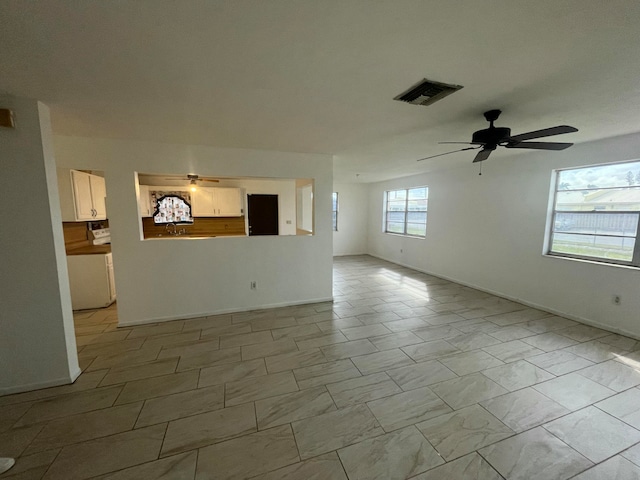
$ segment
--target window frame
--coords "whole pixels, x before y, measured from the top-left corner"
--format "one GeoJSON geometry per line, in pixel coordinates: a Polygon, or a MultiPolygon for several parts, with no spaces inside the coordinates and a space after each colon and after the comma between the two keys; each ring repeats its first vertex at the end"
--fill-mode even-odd
{"type": "MultiPolygon", "coordinates": [[[[426,239],[426,234],[428,211],[429,187],[425,185],[413,187],[389,190],[386,190],[384,194],[383,215],[383,233],[391,235],[402,236],[413,238],[422,239],[426,239]],[[425,210],[412,210],[425,213],[425,218],[424,227],[425,231],[424,235],[420,235],[407,233],[407,226],[410,224],[414,224],[418,222],[408,222],[409,218],[408,214],[413,211],[409,209],[410,191],[424,189],[425,189],[427,206],[425,210]],[[395,213],[398,212],[404,212],[403,231],[402,233],[388,230],[389,220],[389,213],[395,213]],[[394,192],[405,192],[404,206],[404,210],[389,210],[390,194],[394,192]]],[[[401,223],[399,222],[391,222],[394,223],[401,223]]]]}
{"type": "MultiPolygon", "coordinates": [[[[547,236],[545,247],[545,254],[554,257],[581,260],[614,266],[624,266],[632,268],[640,268],[640,207],[636,210],[604,210],[598,209],[594,206],[593,210],[558,210],[557,205],[558,193],[570,191],[584,191],[589,190],[584,188],[568,189],[560,189],[560,175],[563,171],[587,169],[597,167],[622,165],[630,163],[638,163],[638,159],[620,162],[615,162],[557,169],[553,170],[553,189],[550,196],[550,203],[548,219],[547,236]],[[555,233],[568,233],[563,231],[555,232],[558,213],[567,213],[581,215],[587,215],[591,214],[598,215],[636,214],[638,219],[636,228],[635,237],[620,235],[602,234],[572,233],[576,235],[589,235],[601,237],[634,238],[634,245],[632,255],[632,259],[628,261],[619,259],[584,255],[565,252],[557,252],[552,250],[555,233]]],[[[615,190],[626,187],[600,187],[599,190],[615,190]]],[[[629,184],[630,188],[640,188],[640,183],[636,186],[629,184]]]]}
{"type": "Polygon", "coordinates": [[[337,192],[333,192],[332,195],[332,230],[335,232],[339,231],[338,230],[338,223],[339,201],[339,193],[337,192]],[[335,211],[333,208],[334,204],[335,206],[335,211]],[[335,221],[333,221],[333,218],[335,218],[335,221]],[[334,200],[335,197],[335,202],[334,200]]]}

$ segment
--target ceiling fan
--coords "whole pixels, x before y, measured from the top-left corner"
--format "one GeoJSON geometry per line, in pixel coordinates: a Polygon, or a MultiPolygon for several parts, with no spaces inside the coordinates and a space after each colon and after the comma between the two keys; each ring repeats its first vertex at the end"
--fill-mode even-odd
{"type": "Polygon", "coordinates": [[[195,184],[197,181],[201,181],[219,183],[220,181],[221,180],[213,178],[205,177],[200,177],[199,175],[195,174],[188,174],[187,177],[191,184],[195,184]]]}
{"type": "Polygon", "coordinates": [[[219,183],[220,181],[219,179],[208,177],[201,177],[196,174],[186,174],[186,178],[181,176],[164,177],[163,179],[166,180],[177,181],[188,180],[191,185],[195,185],[197,181],[199,181],[219,183]]]}
{"type": "Polygon", "coordinates": [[[579,131],[574,127],[564,125],[533,131],[517,135],[511,136],[511,129],[504,127],[495,127],[494,122],[502,114],[501,110],[491,110],[484,113],[484,117],[490,124],[489,128],[477,131],[473,133],[471,142],[438,142],[444,144],[467,144],[476,146],[464,148],[423,158],[416,161],[421,161],[466,150],[473,150],[480,149],[473,161],[474,163],[485,161],[498,146],[509,148],[531,149],[538,150],[563,150],[573,145],[573,143],[545,142],[527,142],[529,140],[579,131]]]}
{"type": "Polygon", "coordinates": [[[219,183],[219,180],[217,179],[208,178],[204,177],[199,177],[199,175],[195,174],[189,174],[188,173],[187,178],[189,181],[190,190],[195,193],[197,189],[197,182],[200,181],[219,183]]]}
{"type": "Polygon", "coordinates": [[[198,182],[208,182],[219,183],[220,181],[219,179],[207,177],[201,177],[196,174],[187,174],[186,177],[176,175],[171,177],[165,177],[161,180],[169,180],[173,182],[184,182],[185,180],[189,182],[189,187],[192,192],[196,191],[198,186],[198,182]]]}

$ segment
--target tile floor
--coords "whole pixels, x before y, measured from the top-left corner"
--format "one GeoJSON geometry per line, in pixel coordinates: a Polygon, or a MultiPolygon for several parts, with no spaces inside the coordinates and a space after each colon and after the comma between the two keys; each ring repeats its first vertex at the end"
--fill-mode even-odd
{"type": "Polygon", "coordinates": [[[25,479],[272,479],[385,479],[640,479],[640,342],[366,256],[336,258],[334,264],[334,302],[199,318],[128,328],[117,328],[116,308],[76,313],[75,320],[82,374],[75,384],[0,398],[0,454],[18,457],[16,466],[0,478],[25,479]]]}

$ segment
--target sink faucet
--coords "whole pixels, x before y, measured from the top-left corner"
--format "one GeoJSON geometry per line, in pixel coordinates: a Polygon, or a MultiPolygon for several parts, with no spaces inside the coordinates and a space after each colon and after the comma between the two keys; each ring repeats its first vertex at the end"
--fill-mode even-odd
{"type": "Polygon", "coordinates": [[[168,223],[167,225],[166,223],[165,230],[171,235],[177,235],[177,227],[175,223],[168,223]]]}

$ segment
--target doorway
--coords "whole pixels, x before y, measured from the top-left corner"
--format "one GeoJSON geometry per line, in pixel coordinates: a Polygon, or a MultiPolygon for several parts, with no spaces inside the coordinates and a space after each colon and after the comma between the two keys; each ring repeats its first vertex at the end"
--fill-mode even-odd
{"type": "Polygon", "coordinates": [[[247,197],[249,233],[250,236],[265,235],[279,235],[278,201],[278,195],[258,194],[248,194],[247,197]]]}

